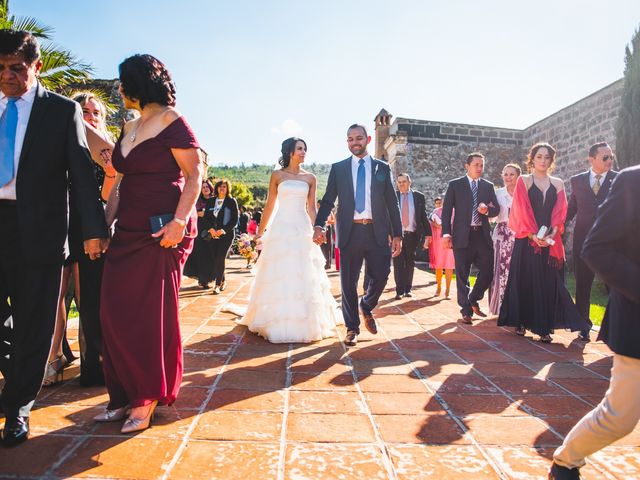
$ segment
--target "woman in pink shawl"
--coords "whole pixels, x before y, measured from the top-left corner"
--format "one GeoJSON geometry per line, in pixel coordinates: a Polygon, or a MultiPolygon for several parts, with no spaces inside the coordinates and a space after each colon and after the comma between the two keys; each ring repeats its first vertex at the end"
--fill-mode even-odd
{"type": "Polygon", "coordinates": [[[554,328],[564,328],[579,331],[590,327],[579,313],[564,283],[563,271],[565,256],[561,237],[567,212],[567,201],[563,180],[549,175],[555,161],[556,150],[548,143],[537,143],[528,151],[527,166],[530,174],[519,177],[516,184],[508,226],[515,232],[515,241],[508,280],[498,320],[498,326],[514,326],[518,335],[524,335],[527,329],[540,336],[541,342],[550,343],[554,328]]]}

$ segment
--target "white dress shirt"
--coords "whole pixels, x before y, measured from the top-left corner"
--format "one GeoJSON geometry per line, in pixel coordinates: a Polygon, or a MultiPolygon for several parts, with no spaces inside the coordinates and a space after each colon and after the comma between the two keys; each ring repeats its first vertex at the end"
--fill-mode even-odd
{"type": "MultiPolygon", "coordinates": [[[[15,145],[14,164],[14,175],[12,180],[8,183],[0,188],[0,199],[5,199],[16,200],[16,192],[15,181],[20,157],[30,115],[33,105],[37,88],[37,82],[17,100],[16,105],[18,116],[15,145]]],[[[3,114],[7,107],[8,100],[7,96],[0,92],[0,116],[3,114]]]]}
{"type": "MultiPolygon", "coordinates": [[[[363,157],[365,170],[365,207],[364,211],[359,213],[354,208],[354,213],[353,220],[362,219],[372,219],[371,196],[372,163],[371,157],[367,155],[363,157]]],[[[353,185],[354,191],[354,202],[357,188],[357,174],[359,166],[359,160],[361,159],[353,155],[351,164],[352,168],[353,185]]]]}
{"type": "Polygon", "coordinates": [[[416,232],[415,209],[413,193],[410,189],[406,195],[400,192],[400,211],[402,216],[402,209],[404,200],[408,201],[408,207],[409,223],[407,227],[403,226],[403,231],[416,232]]]}

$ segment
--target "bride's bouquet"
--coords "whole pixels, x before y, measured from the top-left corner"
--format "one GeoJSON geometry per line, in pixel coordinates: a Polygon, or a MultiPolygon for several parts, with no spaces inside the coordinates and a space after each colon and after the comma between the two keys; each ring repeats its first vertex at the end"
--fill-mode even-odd
{"type": "Polygon", "coordinates": [[[237,249],[239,254],[243,257],[249,262],[253,261],[257,258],[258,254],[256,250],[256,243],[252,237],[246,233],[242,233],[237,239],[237,249]]]}

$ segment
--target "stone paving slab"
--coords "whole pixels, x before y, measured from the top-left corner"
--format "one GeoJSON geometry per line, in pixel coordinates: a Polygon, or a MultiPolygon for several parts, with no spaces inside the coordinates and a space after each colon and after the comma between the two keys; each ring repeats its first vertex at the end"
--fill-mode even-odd
{"type": "MultiPolygon", "coordinates": [[[[180,302],[185,371],[180,397],[172,407],[159,407],[152,428],[134,435],[119,434],[120,424],[95,424],[91,418],[107,404],[105,388],[81,388],[77,382],[78,365],[66,369],[64,383],[41,391],[32,416],[33,439],[12,450],[0,449],[0,479],[108,478],[113,479],[383,479],[404,480],[435,479],[545,479],[552,452],[576,421],[600,401],[608,385],[612,355],[604,344],[593,342],[584,346],[569,332],[556,332],[553,344],[541,344],[529,335],[523,338],[495,325],[495,317],[463,326],[454,298],[435,297],[434,277],[423,271],[416,272],[414,297],[395,301],[391,280],[377,310],[379,335],[361,334],[357,348],[346,348],[340,341],[346,332],[340,326],[337,337],[310,344],[273,345],[234,323],[235,315],[224,311],[225,304],[245,304],[252,276],[240,258],[229,261],[228,287],[220,296],[203,291],[191,279],[184,279],[180,302]]],[[[640,479],[640,428],[593,457],[582,472],[585,479],[640,479]]],[[[68,335],[77,351],[77,322],[72,322],[68,335]]],[[[339,296],[339,273],[331,271],[332,291],[339,296]]]]}

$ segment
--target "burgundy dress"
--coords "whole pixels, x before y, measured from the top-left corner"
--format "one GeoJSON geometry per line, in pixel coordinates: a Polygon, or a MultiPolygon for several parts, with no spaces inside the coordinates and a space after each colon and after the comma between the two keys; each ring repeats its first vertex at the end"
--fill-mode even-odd
{"type": "Polygon", "coordinates": [[[124,175],[119,188],[119,202],[115,232],[106,255],[101,294],[101,322],[103,334],[103,362],[106,384],[110,398],[109,409],[119,408],[128,404],[132,407],[144,406],[156,400],[161,404],[171,405],[175,400],[181,383],[183,360],[178,314],[179,307],[178,296],[183,267],[191,250],[196,231],[196,217],[194,211],[187,224],[188,234],[177,248],[163,248],[151,235],[150,216],[174,213],[184,187],[185,179],[171,152],[171,148],[198,148],[197,140],[185,120],[180,116],[157,135],[136,145],[125,158],[121,152],[119,139],[113,151],[113,166],[124,175]]]}

